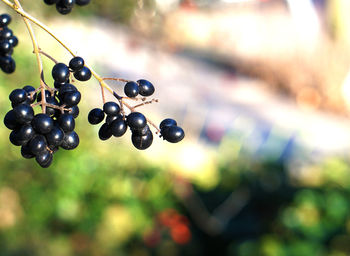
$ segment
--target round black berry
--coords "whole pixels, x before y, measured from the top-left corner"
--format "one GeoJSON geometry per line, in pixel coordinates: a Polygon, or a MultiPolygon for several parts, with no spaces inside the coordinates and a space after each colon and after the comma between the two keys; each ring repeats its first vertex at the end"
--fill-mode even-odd
{"type": "Polygon", "coordinates": [[[12,20],[10,15],[6,14],[1,14],[0,17],[0,27],[4,27],[9,25],[11,21],[12,20]]]}
{"type": "Polygon", "coordinates": [[[111,102],[113,101],[109,102],[106,102],[103,106],[103,111],[108,115],[112,116],[116,116],[120,113],[120,109],[119,105],[115,102],[111,102]]]}
{"type": "Polygon", "coordinates": [[[4,55],[10,52],[11,52],[12,48],[12,44],[7,40],[6,39],[4,40],[0,40],[0,53],[4,55]]]}
{"type": "Polygon", "coordinates": [[[151,146],[151,145],[153,141],[153,135],[150,129],[144,136],[137,135],[133,133],[132,136],[132,142],[135,147],[140,150],[142,150],[146,149],[151,146]]]}
{"type": "Polygon", "coordinates": [[[146,97],[149,96],[150,96],[154,93],[155,89],[152,83],[147,80],[142,79],[137,81],[138,85],[139,83],[139,94],[146,97]]]}
{"type": "Polygon", "coordinates": [[[60,146],[64,149],[69,150],[75,149],[79,144],[79,138],[78,134],[74,131],[71,132],[66,134],[65,134],[64,138],[60,146]]]}
{"type": "Polygon", "coordinates": [[[41,134],[45,134],[51,131],[54,125],[52,118],[48,115],[46,114],[40,113],[36,115],[35,115],[32,121],[32,125],[37,132],[41,134]]]}
{"type": "Polygon", "coordinates": [[[64,15],[70,13],[72,11],[75,1],[76,0],[60,0],[60,1],[56,3],[56,9],[59,13],[64,15]]]}
{"type": "Polygon", "coordinates": [[[32,126],[28,124],[24,125],[18,130],[18,135],[20,139],[21,140],[27,142],[33,138],[35,134],[35,132],[32,126]]]}
{"type": "Polygon", "coordinates": [[[14,90],[10,93],[9,98],[12,103],[17,104],[24,102],[27,98],[27,92],[23,89],[16,89],[14,90]]]}
{"type": "Polygon", "coordinates": [[[25,144],[27,142],[22,140],[21,139],[19,135],[19,131],[18,130],[14,130],[10,133],[9,138],[9,139],[12,144],[16,146],[20,146],[25,144]]]}
{"type": "Polygon", "coordinates": [[[100,128],[98,133],[99,137],[101,140],[105,140],[109,139],[112,135],[112,132],[109,125],[106,123],[104,123],[100,128]]]}
{"type": "Polygon", "coordinates": [[[177,124],[177,123],[174,119],[168,118],[166,119],[165,119],[160,123],[159,128],[162,129],[165,127],[174,126],[178,125],[177,124]]]}
{"type": "Polygon", "coordinates": [[[91,110],[88,115],[88,122],[93,125],[98,124],[103,121],[105,115],[102,109],[96,108],[95,108],[91,110]]]}
{"type": "Polygon", "coordinates": [[[61,127],[64,132],[70,132],[74,130],[75,126],[75,122],[74,117],[70,114],[62,114],[58,119],[58,123],[60,127],[61,127]]]}
{"type": "Polygon", "coordinates": [[[36,158],[36,161],[41,167],[46,168],[50,166],[52,162],[53,158],[53,157],[52,153],[47,150],[36,155],[35,160],[36,158]]]}
{"type": "Polygon", "coordinates": [[[15,71],[16,65],[14,59],[10,56],[1,56],[0,59],[0,67],[2,71],[8,74],[13,73],[15,71]]]}
{"type": "Polygon", "coordinates": [[[59,146],[62,142],[64,138],[64,133],[60,127],[55,126],[50,132],[45,135],[47,142],[50,148],[51,147],[59,146]]]}
{"type": "Polygon", "coordinates": [[[83,68],[79,70],[74,72],[74,76],[77,80],[82,81],[86,81],[90,79],[92,75],[90,69],[84,66],[83,68]]]}
{"type": "Polygon", "coordinates": [[[161,130],[161,135],[162,133],[163,138],[169,142],[174,143],[176,143],[180,141],[184,138],[185,134],[182,128],[177,126],[170,126],[165,129],[161,130]]]}
{"type": "Polygon", "coordinates": [[[77,118],[79,116],[80,110],[79,112],[79,107],[77,106],[73,106],[71,107],[70,107],[68,111],[66,110],[65,109],[65,113],[69,113],[70,114],[75,118],[77,118]]]}
{"type": "Polygon", "coordinates": [[[137,83],[132,81],[128,82],[127,82],[124,87],[124,92],[126,96],[132,98],[136,97],[139,93],[139,87],[137,83]]]}
{"type": "Polygon", "coordinates": [[[23,87],[23,90],[25,90],[27,94],[27,100],[30,104],[34,102],[36,98],[37,94],[35,92],[34,94],[32,93],[36,90],[35,89],[33,86],[27,85],[23,87]]]}
{"type": "Polygon", "coordinates": [[[81,93],[78,91],[74,91],[76,92],[69,92],[65,93],[63,98],[63,102],[67,107],[71,107],[76,105],[80,102],[81,98],[81,93]]]}
{"type": "Polygon", "coordinates": [[[119,117],[113,121],[110,125],[110,129],[112,133],[112,135],[116,137],[120,137],[124,135],[127,130],[127,125],[125,121],[124,121],[122,117],[119,117]]]}
{"type": "Polygon", "coordinates": [[[14,130],[20,127],[20,125],[17,121],[17,119],[13,110],[8,111],[4,118],[4,123],[7,128],[11,130],[14,130]]]}
{"type": "Polygon", "coordinates": [[[17,122],[22,124],[31,122],[34,117],[34,112],[33,108],[29,105],[25,104],[20,104],[13,109],[17,122]]]}
{"type": "Polygon", "coordinates": [[[52,70],[52,76],[55,81],[59,83],[63,83],[67,81],[69,78],[69,73],[70,75],[69,68],[63,63],[56,63],[52,70]]]}
{"type": "Polygon", "coordinates": [[[35,137],[30,140],[28,145],[31,152],[35,155],[37,155],[44,151],[46,151],[47,143],[45,137],[42,135],[36,135],[35,137]]]}
{"type": "Polygon", "coordinates": [[[34,158],[35,156],[31,151],[28,144],[26,144],[22,146],[21,149],[21,154],[24,158],[31,159],[29,158],[34,158]]]}
{"type": "Polygon", "coordinates": [[[126,120],[128,125],[131,129],[140,129],[144,128],[147,124],[147,121],[145,117],[142,113],[137,112],[133,112],[128,115],[126,120]]]}
{"type": "Polygon", "coordinates": [[[16,47],[18,44],[18,38],[15,36],[11,36],[13,37],[8,38],[8,40],[12,47],[16,47]]]}
{"type": "Polygon", "coordinates": [[[10,29],[6,27],[1,30],[0,31],[0,38],[3,39],[7,39],[12,37],[13,35],[13,31],[10,29]]]}
{"type": "Polygon", "coordinates": [[[77,57],[72,58],[69,63],[69,68],[74,72],[81,70],[84,66],[84,59],[80,57],[77,56],[77,57]]]}

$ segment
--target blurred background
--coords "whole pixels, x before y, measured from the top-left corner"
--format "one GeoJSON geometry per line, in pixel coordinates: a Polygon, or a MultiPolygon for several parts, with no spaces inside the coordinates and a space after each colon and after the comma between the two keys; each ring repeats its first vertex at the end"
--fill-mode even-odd
{"type": "MultiPolygon", "coordinates": [[[[0,255],[50,255],[54,256],[87,255],[96,256],[122,255],[139,256],[166,255],[311,256],[350,256],[350,123],[349,119],[350,95],[350,0],[94,0],[86,7],[76,6],[71,14],[62,16],[41,1],[22,1],[23,8],[53,29],[68,45],[102,76],[137,80],[143,78],[153,82],[159,102],[139,109],[157,124],[166,117],[174,117],[187,133],[182,143],[171,144],[155,137],[153,144],[147,151],[138,151],[132,145],[129,132],[122,138],[100,141],[97,134],[99,128],[87,123],[88,110],[103,105],[98,84],[93,78],[87,83],[75,83],[83,94],[76,128],[82,142],[75,151],[58,151],[49,169],[42,169],[32,160],[22,159],[19,148],[11,145],[8,139],[9,131],[2,124],[0,133],[0,255]]],[[[10,13],[14,19],[10,25],[20,42],[13,53],[18,67],[13,75],[0,74],[0,111],[2,118],[10,108],[8,93],[27,84],[38,87],[39,83],[36,64],[28,34],[21,18],[2,4],[1,11],[10,13]]],[[[47,34],[36,28],[40,48],[61,62],[68,63],[71,57],[47,34]]],[[[54,85],[50,75],[53,63],[44,58],[46,83],[54,85]]],[[[112,87],[121,92],[124,84],[111,82],[112,87]]]]}

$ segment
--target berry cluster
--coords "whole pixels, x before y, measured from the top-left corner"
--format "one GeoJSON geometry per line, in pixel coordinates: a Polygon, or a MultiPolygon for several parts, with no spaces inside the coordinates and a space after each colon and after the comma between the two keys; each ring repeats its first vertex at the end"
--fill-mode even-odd
{"type": "Polygon", "coordinates": [[[70,13],[72,10],[75,4],[82,6],[86,5],[90,3],[90,0],[44,0],[44,3],[48,4],[46,5],[51,5],[56,4],[56,8],[59,13],[64,15],[70,13]]]}
{"type": "MultiPolygon", "coordinates": [[[[133,111],[127,115],[117,103],[110,101],[112,102],[107,102],[103,105],[103,109],[95,108],[90,111],[88,115],[88,119],[89,123],[95,125],[100,123],[105,120],[105,121],[100,128],[98,133],[100,140],[106,140],[112,137],[112,135],[116,137],[120,137],[124,135],[129,127],[132,133],[131,138],[133,144],[137,149],[144,150],[151,146],[153,139],[153,134],[149,126],[146,118],[142,113],[133,111]]],[[[124,87],[124,92],[127,97],[134,98],[139,95],[146,97],[152,95],[155,90],[153,84],[146,80],[143,79],[136,82],[132,81],[127,82],[124,87]]],[[[167,141],[175,143],[181,141],[184,137],[184,132],[182,128],[178,127],[176,121],[172,119],[164,119],[160,125],[161,136],[167,141]]]]}
{"type": "Polygon", "coordinates": [[[14,59],[12,58],[13,48],[18,45],[18,40],[16,36],[13,35],[13,31],[11,29],[7,28],[11,21],[11,16],[7,14],[1,14],[0,17],[0,67],[3,72],[8,73],[12,73],[15,71],[16,65],[14,59]]]}
{"type": "Polygon", "coordinates": [[[67,150],[71,150],[77,147],[79,143],[79,135],[74,131],[75,125],[75,119],[79,114],[78,104],[81,99],[81,94],[74,85],[69,83],[70,71],[74,72],[74,76],[80,78],[84,82],[92,73],[85,71],[89,68],[83,67],[84,61],[79,57],[75,57],[70,62],[69,67],[62,63],[57,63],[52,70],[52,75],[55,89],[51,88],[46,89],[44,96],[32,86],[26,86],[21,89],[16,89],[11,92],[9,98],[11,102],[12,108],[6,115],[4,119],[5,126],[12,131],[10,134],[10,139],[11,143],[17,146],[21,146],[21,153],[24,158],[35,158],[38,164],[44,168],[49,167],[53,159],[53,155],[60,147],[67,150]],[[32,106],[43,105],[45,110],[44,113],[35,114],[32,106]],[[45,97],[45,102],[42,98],[45,97]]]}

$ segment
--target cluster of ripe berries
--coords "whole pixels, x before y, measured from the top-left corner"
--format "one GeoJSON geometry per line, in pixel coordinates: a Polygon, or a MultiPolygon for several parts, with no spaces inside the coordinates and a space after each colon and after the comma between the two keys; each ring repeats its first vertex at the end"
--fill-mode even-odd
{"type": "MultiPolygon", "coordinates": [[[[103,105],[103,109],[95,108],[90,111],[88,115],[88,119],[89,123],[95,125],[105,121],[100,128],[98,133],[100,140],[106,140],[112,137],[112,135],[116,137],[120,137],[124,135],[129,127],[132,133],[131,138],[133,144],[137,149],[144,150],[151,146],[153,139],[153,134],[148,124],[145,116],[139,112],[132,112],[127,115],[121,112],[120,106],[116,102],[107,102],[103,105]]],[[[146,97],[152,95],[155,90],[153,84],[146,80],[143,79],[136,82],[130,81],[125,84],[124,88],[124,92],[127,97],[133,98],[139,95],[146,97]]],[[[160,126],[161,136],[166,140],[173,143],[180,142],[184,137],[184,132],[182,128],[177,126],[176,120],[171,119],[166,119],[161,122],[160,126]]]]}
{"type": "Polygon", "coordinates": [[[3,72],[8,73],[12,73],[15,71],[16,65],[14,60],[12,57],[13,52],[13,48],[18,45],[18,40],[16,36],[13,35],[13,31],[11,29],[7,28],[11,21],[11,16],[7,14],[1,14],[0,17],[0,67],[3,72]]]}
{"type": "Polygon", "coordinates": [[[64,15],[70,13],[72,10],[75,4],[82,6],[86,5],[90,3],[90,0],[44,0],[44,3],[48,4],[46,5],[51,5],[56,4],[56,8],[59,13],[64,15]]]}
{"type": "Polygon", "coordinates": [[[52,162],[54,153],[60,148],[71,150],[77,147],[79,143],[79,135],[74,131],[75,125],[75,119],[79,114],[78,104],[82,96],[75,86],[69,83],[70,72],[73,72],[75,77],[84,81],[91,77],[91,72],[86,72],[87,68],[84,68],[84,61],[79,57],[75,57],[70,62],[69,67],[62,63],[57,63],[52,70],[52,76],[54,80],[54,85],[56,89],[46,90],[44,95],[46,103],[45,113],[41,113],[35,114],[32,104],[36,101],[41,104],[43,104],[42,96],[41,92],[37,93],[37,90],[33,87],[28,85],[20,89],[16,89],[11,92],[9,96],[12,108],[5,116],[4,121],[5,126],[12,131],[9,136],[11,143],[17,146],[21,146],[21,153],[24,158],[35,158],[37,162],[40,166],[45,168],[50,166],[52,162]]]}

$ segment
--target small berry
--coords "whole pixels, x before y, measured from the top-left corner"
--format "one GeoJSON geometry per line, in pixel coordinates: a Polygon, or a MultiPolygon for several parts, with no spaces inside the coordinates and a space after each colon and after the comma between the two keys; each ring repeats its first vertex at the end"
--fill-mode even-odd
{"type": "Polygon", "coordinates": [[[139,136],[141,135],[132,134],[132,142],[135,147],[140,150],[142,150],[146,149],[151,146],[151,145],[153,141],[153,135],[150,129],[146,134],[147,135],[139,136]]]}
{"type": "Polygon", "coordinates": [[[59,83],[63,83],[67,81],[69,78],[69,73],[70,75],[69,68],[63,63],[58,63],[56,64],[55,64],[52,70],[52,76],[55,81],[59,83]]]}
{"type": "Polygon", "coordinates": [[[69,68],[74,72],[81,70],[84,66],[84,59],[80,57],[75,57],[71,59],[69,63],[69,68]]]}
{"type": "Polygon", "coordinates": [[[56,9],[59,13],[64,15],[70,13],[72,11],[75,1],[76,0],[60,0],[60,1],[56,3],[56,9]]]}
{"type": "Polygon", "coordinates": [[[32,125],[37,132],[41,134],[45,134],[50,132],[52,129],[54,124],[52,119],[49,115],[41,113],[40,113],[36,115],[35,115],[32,121],[32,125]]]}
{"type": "Polygon", "coordinates": [[[132,98],[136,97],[139,93],[139,87],[137,83],[132,81],[128,82],[127,82],[124,87],[124,92],[126,96],[132,98]]]}
{"type": "Polygon", "coordinates": [[[2,71],[8,74],[13,73],[15,70],[16,66],[15,62],[11,56],[1,56],[0,59],[0,67],[2,71]]]}
{"type": "Polygon", "coordinates": [[[110,124],[110,129],[114,137],[120,137],[124,135],[127,130],[127,125],[125,121],[124,121],[122,117],[120,117],[116,119],[110,124]]]}
{"type": "Polygon", "coordinates": [[[12,47],[16,47],[18,44],[18,38],[15,36],[11,36],[13,37],[8,38],[8,40],[12,47]]]}
{"type": "Polygon", "coordinates": [[[20,104],[13,109],[16,119],[18,123],[23,124],[31,122],[34,117],[34,112],[33,108],[29,105],[25,104],[20,104]]]}
{"type": "Polygon", "coordinates": [[[24,90],[26,91],[27,95],[27,100],[30,104],[34,102],[37,96],[37,95],[35,92],[31,97],[31,93],[35,91],[35,88],[33,86],[27,85],[28,86],[24,86],[23,89],[24,90]]]}
{"type": "Polygon", "coordinates": [[[96,108],[95,108],[91,110],[88,115],[88,122],[93,125],[98,124],[103,121],[105,115],[102,109],[96,108]]]}
{"type": "Polygon", "coordinates": [[[74,130],[75,126],[75,122],[74,117],[70,114],[62,114],[58,119],[58,123],[61,129],[65,132],[70,132],[74,130]]]}
{"type": "Polygon", "coordinates": [[[42,152],[38,154],[37,154],[35,158],[37,163],[43,168],[46,168],[50,166],[52,162],[53,158],[53,157],[52,153],[47,150],[42,152]]]}
{"type": "Polygon", "coordinates": [[[20,125],[17,121],[17,119],[13,110],[8,111],[4,118],[4,123],[7,128],[11,130],[14,130],[20,127],[20,125]]]}
{"type": "Polygon", "coordinates": [[[160,123],[159,128],[162,129],[166,127],[172,126],[176,126],[177,124],[177,123],[174,119],[168,118],[166,119],[165,119],[160,123]]]}
{"type": "Polygon", "coordinates": [[[155,89],[152,83],[147,80],[142,79],[137,81],[138,85],[139,83],[139,94],[146,97],[149,96],[150,96],[154,93],[155,89]]]}
{"type": "Polygon", "coordinates": [[[128,115],[126,120],[128,125],[131,129],[140,129],[144,128],[147,124],[147,121],[145,117],[142,113],[137,112],[133,112],[128,115]]]}
{"type": "Polygon", "coordinates": [[[71,132],[66,134],[65,134],[64,138],[60,146],[64,149],[68,150],[72,150],[76,148],[79,144],[79,138],[78,134],[74,131],[71,132]]]}
{"type": "Polygon", "coordinates": [[[12,103],[17,104],[24,102],[27,98],[27,92],[23,89],[16,89],[14,90],[10,93],[9,98],[12,103]]]}
{"type": "Polygon", "coordinates": [[[83,68],[79,70],[74,72],[74,76],[77,80],[82,81],[86,81],[90,79],[92,75],[90,69],[84,66],[83,68]]]}
{"type": "Polygon", "coordinates": [[[3,39],[7,39],[12,37],[13,35],[13,31],[10,29],[6,27],[1,30],[0,31],[0,38],[3,39]]]}
{"type": "Polygon", "coordinates": [[[120,108],[118,104],[114,102],[110,101],[112,102],[106,102],[103,106],[103,111],[108,115],[115,116],[119,114],[120,112],[120,108]]]}
{"type": "Polygon", "coordinates": [[[76,92],[68,92],[64,94],[63,102],[67,107],[71,107],[76,105],[80,102],[81,98],[81,93],[78,91],[74,91],[76,92]]]}
{"type": "Polygon", "coordinates": [[[6,14],[1,14],[0,17],[0,27],[5,27],[9,25],[11,21],[12,20],[10,15],[6,14]]]}
{"type": "Polygon", "coordinates": [[[47,144],[45,137],[42,135],[37,135],[29,141],[29,148],[31,152],[35,155],[37,155],[46,150],[47,144]]]}
{"type": "Polygon", "coordinates": [[[31,159],[29,158],[34,158],[35,156],[31,151],[28,145],[29,144],[26,144],[22,146],[21,149],[21,154],[24,158],[31,159]]]}
{"type": "Polygon", "coordinates": [[[112,130],[111,130],[109,125],[106,123],[104,123],[100,128],[98,133],[99,137],[101,140],[105,140],[109,139],[112,135],[112,130]]]}
{"type": "Polygon", "coordinates": [[[184,138],[185,134],[182,128],[177,126],[171,126],[161,131],[163,138],[169,142],[174,143],[176,143],[180,141],[184,138]]]}
{"type": "Polygon", "coordinates": [[[50,131],[50,132],[45,135],[47,142],[50,147],[53,146],[59,146],[62,142],[64,138],[64,133],[62,129],[56,126],[50,131]]]}

